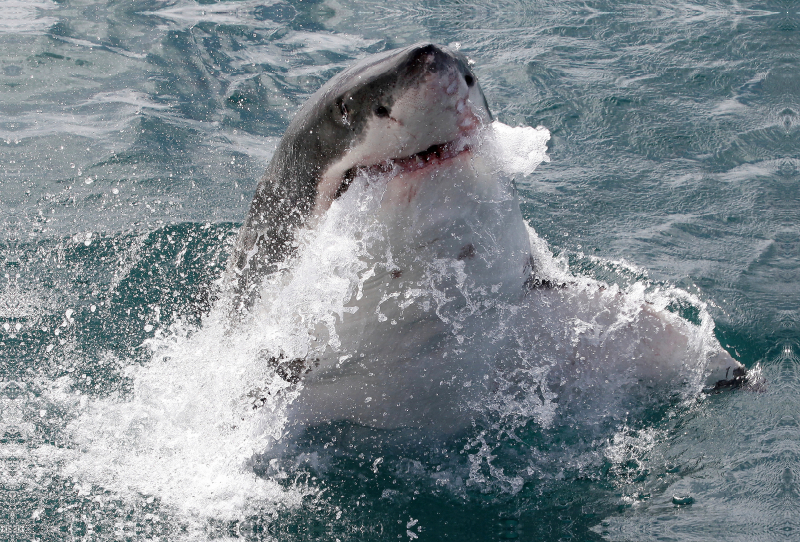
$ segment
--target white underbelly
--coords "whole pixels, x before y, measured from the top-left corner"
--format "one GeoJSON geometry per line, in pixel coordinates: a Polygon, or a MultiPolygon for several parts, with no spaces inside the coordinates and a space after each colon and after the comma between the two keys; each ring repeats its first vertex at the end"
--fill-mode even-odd
{"type": "Polygon", "coordinates": [[[484,393],[491,390],[496,353],[502,345],[485,339],[496,325],[498,304],[518,303],[524,295],[524,283],[529,271],[530,243],[514,190],[492,178],[467,154],[434,171],[394,177],[382,188],[358,186],[329,211],[329,223],[319,225],[323,238],[330,227],[338,229],[356,204],[364,217],[365,206],[373,205],[373,221],[357,232],[367,248],[360,254],[361,276],[335,325],[337,346],[326,351],[303,381],[303,390],[291,408],[295,422],[305,425],[328,420],[346,420],[379,428],[434,427],[440,432],[451,432],[467,426],[484,393]],[[367,201],[371,192],[381,202],[367,201]]]}

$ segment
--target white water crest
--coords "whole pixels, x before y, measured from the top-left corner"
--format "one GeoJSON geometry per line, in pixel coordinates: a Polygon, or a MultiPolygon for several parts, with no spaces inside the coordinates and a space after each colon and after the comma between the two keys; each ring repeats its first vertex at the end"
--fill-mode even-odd
{"type": "Polygon", "coordinates": [[[516,493],[531,465],[514,474],[493,467],[493,434],[576,423],[588,428],[600,422],[622,421],[676,393],[686,401],[699,391],[711,370],[723,370],[727,359],[713,335],[713,323],[699,300],[682,291],[635,282],[625,289],[573,274],[523,220],[512,180],[514,175],[529,174],[544,160],[549,131],[493,123],[472,150],[433,173],[359,175],[314,228],[299,232],[298,250],[281,271],[264,279],[260,299],[245,320],[231,325],[226,308],[214,309],[197,331],[176,324],[148,342],[153,358],[145,365],[128,367],[134,390],[127,396],[98,399],[75,398],[66,380],[52,389],[53,400],[69,406],[76,416],[66,430],[73,449],[58,452],[65,476],[123,495],[151,495],[185,518],[231,518],[296,506],[316,489],[292,482],[277,459],[303,430],[315,425],[346,420],[360,427],[446,438],[466,432],[475,451],[461,467],[435,473],[436,483],[457,493],[467,484],[516,493]],[[700,308],[696,324],[690,323],[666,309],[676,301],[700,308]],[[255,474],[254,463],[272,465],[255,474]]]}

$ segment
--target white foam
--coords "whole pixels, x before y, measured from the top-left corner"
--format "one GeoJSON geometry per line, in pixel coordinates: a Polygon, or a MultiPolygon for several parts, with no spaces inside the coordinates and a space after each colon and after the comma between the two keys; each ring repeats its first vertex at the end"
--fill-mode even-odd
{"type": "MultiPolygon", "coordinates": [[[[720,353],[710,318],[701,301],[677,289],[654,289],[642,281],[623,289],[570,273],[565,260],[553,257],[545,242],[507,211],[518,207],[508,176],[531,173],[546,157],[547,130],[493,124],[470,166],[445,172],[456,176],[449,188],[435,188],[430,201],[451,201],[470,186],[482,205],[465,217],[457,215],[459,204],[448,210],[385,207],[384,195],[393,189],[384,178],[359,176],[313,229],[299,233],[297,256],[262,285],[261,298],[245,321],[231,327],[225,309],[212,313],[198,331],[177,324],[148,342],[153,357],[145,366],[132,365],[127,374],[134,384],[132,396],[76,402],[73,394],[53,390],[53,396],[79,414],[67,430],[78,451],[65,453],[64,474],[122,494],[158,496],[164,504],[190,518],[236,518],[253,512],[297,505],[312,489],[253,474],[252,458],[268,459],[303,402],[304,386],[293,386],[276,374],[276,364],[288,370],[293,360],[318,361],[317,372],[343,370],[352,376],[353,389],[332,388],[345,403],[362,392],[355,421],[390,428],[417,420],[444,426],[471,425],[470,415],[485,415],[487,429],[474,438],[467,472],[454,468],[435,482],[461,493],[469,485],[514,493],[522,488],[525,472],[507,472],[494,467],[492,433],[510,433],[533,422],[543,431],[567,420],[583,420],[587,429],[600,420],[624,420],[654,382],[689,398],[701,388],[713,356],[720,353]],[[422,261],[396,246],[409,246],[404,234],[436,241],[442,224],[470,225],[478,258],[455,258],[462,243],[455,229],[451,251],[422,261]],[[429,382],[443,380],[449,370],[453,378],[443,392],[467,397],[448,413],[437,405],[415,414],[412,400],[429,382]],[[529,250],[533,257],[536,277],[564,287],[534,289],[527,293],[509,277],[520,276],[529,250]],[[384,411],[397,422],[366,418],[392,386],[400,408],[384,411]],[[698,307],[700,325],[692,325],[665,309],[677,299],[698,307]],[[400,267],[408,288],[397,291],[376,286],[393,282],[390,273],[400,267]],[[364,343],[372,349],[366,361],[377,365],[359,370],[364,343]],[[502,220],[518,220],[517,234],[502,220]],[[402,333],[391,333],[394,325],[405,326],[402,333]],[[363,342],[358,333],[375,333],[363,342]],[[421,229],[406,228],[408,219],[421,229]],[[494,185],[481,184],[497,175],[494,185]],[[399,359],[407,365],[392,368],[399,359]]],[[[329,382],[313,383],[314,372],[307,382],[323,398],[329,382]]],[[[319,413],[335,420],[335,408],[319,413]]]]}
{"type": "Polygon", "coordinates": [[[283,423],[279,402],[273,401],[271,409],[253,409],[267,389],[277,394],[284,385],[275,383],[274,374],[268,366],[254,362],[259,358],[245,336],[226,334],[223,324],[210,318],[201,332],[189,336],[177,325],[166,334],[149,342],[154,356],[148,365],[129,367],[128,375],[134,382],[133,397],[88,401],[68,428],[68,433],[81,452],[65,462],[64,473],[117,493],[154,495],[185,517],[236,518],[248,513],[297,504],[306,490],[300,486],[284,488],[275,481],[256,477],[247,461],[267,448],[281,434],[283,423]]]}
{"type": "Polygon", "coordinates": [[[529,175],[543,162],[549,162],[550,160],[546,153],[547,149],[547,143],[550,138],[550,132],[545,128],[540,126],[535,128],[525,126],[517,127],[511,127],[495,120],[486,132],[487,156],[492,157],[492,164],[501,172],[507,175],[529,175]]]}

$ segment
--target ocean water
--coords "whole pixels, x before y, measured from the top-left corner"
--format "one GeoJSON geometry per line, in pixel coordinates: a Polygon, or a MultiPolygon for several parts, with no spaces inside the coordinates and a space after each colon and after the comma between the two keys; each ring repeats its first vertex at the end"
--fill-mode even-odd
{"type": "MultiPolygon", "coordinates": [[[[800,359],[800,120],[800,7],[790,1],[636,2],[292,1],[0,0],[0,438],[0,540],[800,540],[800,359]],[[257,351],[268,342],[283,344],[297,337],[280,321],[231,335],[222,313],[213,311],[215,290],[255,187],[295,111],[322,84],[358,58],[424,40],[459,47],[471,60],[495,117],[504,124],[549,129],[548,161],[515,179],[525,217],[539,248],[565,276],[601,281],[668,307],[717,340],[750,370],[755,385],[708,395],[695,388],[647,404],[612,378],[599,393],[622,398],[601,416],[579,404],[558,403],[540,389],[501,404],[507,411],[455,440],[426,450],[308,445],[292,454],[272,453],[283,429],[285,404],[293,399],[257,351]]],[[[324,320],[333,305],[300,288],[311,300],[303,310],[324,320]]],[[[333,443],[354,428],[333,424],[317,440],[333,443]]]]}

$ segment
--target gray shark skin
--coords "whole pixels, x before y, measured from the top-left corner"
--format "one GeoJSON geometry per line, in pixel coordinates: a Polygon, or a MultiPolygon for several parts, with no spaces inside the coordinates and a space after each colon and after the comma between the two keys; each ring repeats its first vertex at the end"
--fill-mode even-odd
{"type": "MultiPolygon", "coordinates": [[[[449,76],[471,102],[469,114],[477,116],[481,124],[492,121],[487,102],[465,57],[449,48],[428,43],[420,44],[368,57],[337,75],[310,97],[290,124],[260,182],[228,263],[228,273],[234,275],[233,286],[240,309],[248,307],[257,295],[255,291],[263,277],[277,270],[279,264],[293,253],[295,233],[314,213],[319,214],[346,190],[355,169],[410,156],[450,142],[460,134],[452,132],[452,124],[430,114],[422,127],[400,117],[407,112],[412,115],[420,111],[419,100],[413,100],[414,94],[432,78],[440,81],[444,73],[449,76]],[[327,181],[323,190],[319,189],[323,180],[327,181]]],[[[442,107],[453,109],[453,102],[442,107]]]]}

